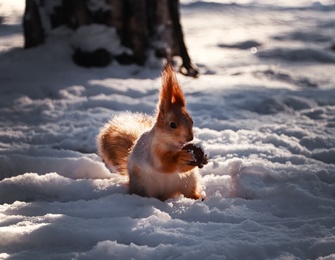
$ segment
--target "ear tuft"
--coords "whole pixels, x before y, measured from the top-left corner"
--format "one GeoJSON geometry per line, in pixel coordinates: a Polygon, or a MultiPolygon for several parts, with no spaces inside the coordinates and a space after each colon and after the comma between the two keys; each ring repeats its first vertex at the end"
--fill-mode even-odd
{"type": "Polygon", "coordinates": [[[181,88],[179,84],[176,76],[171,65],[167,64],[163,72],[162,79],[162,88],[160,100],[166,100],[171,106],[171,104],[175,104],[179,106],[185,106],[185,100],[182,89],[181,88]]]}

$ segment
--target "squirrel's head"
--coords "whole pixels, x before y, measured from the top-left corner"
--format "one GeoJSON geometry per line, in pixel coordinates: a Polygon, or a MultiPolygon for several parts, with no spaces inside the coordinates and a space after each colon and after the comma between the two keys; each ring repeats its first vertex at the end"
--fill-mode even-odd
{"type": "Polygon", "coordinates": [[[193,121],[191,117],[188,113],[186,109],[186,104],[184,96],[181,88],[171,66],[168,64],[163,72],[162,79],[162,86],[159,99],[158,106],[157,120],[156,125],[161,132],[162,130],[162,138],[165,138],[162,142],[171,144],[172,147],[181,148],[184,144],[193,140],[193,121]]]}

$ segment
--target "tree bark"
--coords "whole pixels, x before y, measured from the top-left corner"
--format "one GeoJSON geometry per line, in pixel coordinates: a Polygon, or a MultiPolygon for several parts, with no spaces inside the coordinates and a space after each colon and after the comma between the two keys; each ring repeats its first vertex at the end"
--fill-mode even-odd
{"type": "Polygon", "coordinates": [[[39,45],[43,43],[45,38],[44,31],[42,27],[41,16],[40,18],[39,8],[37,4],[34,0],[26,0],[26,6],[24,15],[23,20],[24,29],[25,47],[26,48],[34,47],[39,45]]]}
{"type": "MultiPolygon", "coordinates": [[[[132,51],[132,54],[124,53],[115,57],[121,64],[135,63],[140,65],[144,65],[148,57],[149,51],[154,51],[156,56],[166,58],[169,63],[173,63],[173,57],[180,56],[182,60],[182,65],[179,71],[186,75],[194,77],[198,76],[198,70],[192,63],[187,51],[180,21],[179,4],[179,0],[71,0],[62,0],[60,4],[55,4],[54,0],[26,0],[26,6],[23,24],[24,28],[25,46],[27,48],[38,46],[44,42],[50,31],[60,26],[66,26],[74,30],[78,29],[81,26],[93,24],[100,24],[115,28],[122,45],[132,51]]],[[[73,59],[79,64],[81,59],[80,55],[91,55],[90,58],[95,59],[91,52],[88,54],[79,49],[76,54],[78,59],[73,59]]],[[[104,50],[98,50],[100,57],[104,50]]],[[[87,57],[83,57],[86,65],[87,57]]],[[[98,61],[91,64],[100,64],[98,61]]]]}

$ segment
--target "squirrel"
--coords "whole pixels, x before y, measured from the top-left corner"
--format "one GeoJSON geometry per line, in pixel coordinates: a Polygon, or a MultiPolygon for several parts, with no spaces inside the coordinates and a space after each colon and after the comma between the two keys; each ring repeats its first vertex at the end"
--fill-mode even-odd
{"type": "Polygon", "coordinates": [[[156,115],[155,117],[140,113],[124,112],[116,116],[103,126],[97,137],[98,152],[102,159],[109,168],[120,173],[129,175],[129,193],[139,195],[145,197],[154,197],[163,201],[176,196],[182,194],[186,197],[194,199],[204,198],[202,194],[200,182],[200,176],[197,167],[188,163],[195,160],[193,154],[188,150],[182,149],[185,144],[193,140],[194,136],[193,131],[193,121],[186,108],[186,103],[183,92],[180,86],[171,66],[167,65],[163,71],[162,80],[162,87],[160,92],[156,115]]]}

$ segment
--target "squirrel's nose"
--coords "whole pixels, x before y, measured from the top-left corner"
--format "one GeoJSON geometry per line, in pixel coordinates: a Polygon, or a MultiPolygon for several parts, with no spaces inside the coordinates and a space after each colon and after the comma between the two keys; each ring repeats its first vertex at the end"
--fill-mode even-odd
{"type": "Polygon", "coordinates": [[[189,133],[189,134],[186,139],[188,143],[189,142],[192,141],[194,137],[193,134],[194,133],[189,133]]]}

